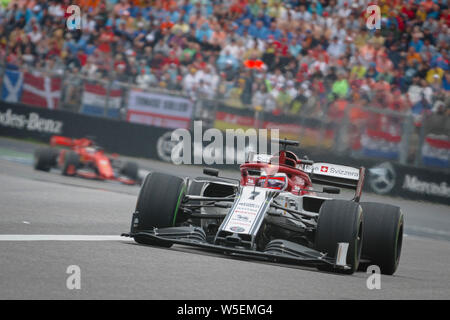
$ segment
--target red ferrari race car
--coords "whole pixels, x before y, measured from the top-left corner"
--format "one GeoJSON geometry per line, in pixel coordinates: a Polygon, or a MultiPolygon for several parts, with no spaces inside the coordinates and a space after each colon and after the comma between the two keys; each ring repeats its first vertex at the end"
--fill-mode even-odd
{"type": "Polygon", "coordinates": [[[218,176],[218,170],[205,168],[204,173],[214,177],[179,177],[156,172],[150,173],[143,182],[132,219],[130,232],[122,235],[132,237],[137,243],[168,247],[174,244],[188,245],[227,254],[285,263],[314,266],[321,270],[346,273],[350,274],[369,265],[377,265],[383,274],[393,274],[399,265],[403,233],[403,214],[399,207],[386,204],[360,201],[365,169],[326,163],[316,163],[310,160],[298,158],[293,152],[285,150],[287,146],[298,146],[296,141],[282,140],[283,150],[274,155],[252,154],[246,163],[240,165],[241,179],[232,179],[218,176]],[[341,193],[340,188],[352,188],[351,199],[334,199],[326,195],[341,193]]]}
{"type": "Polygon", "coordinates": [[[39,148],[35,151],[34,158],[34,169],[48,172],[52,168],[60,168],[62,175],[73,176],[78,176],[91,179],[108,180],[115,180],[127,184],[138,184],[138,167],[137,163],[128,161],[121,161],[116,154],[106,155],[101,147],[97,146],[92,139],[86,138],[76,139],[60,136],[52,136],[50,142],[51,148],[39,148]],[[64,148],[57,148],[59,146],[64,148]]]}

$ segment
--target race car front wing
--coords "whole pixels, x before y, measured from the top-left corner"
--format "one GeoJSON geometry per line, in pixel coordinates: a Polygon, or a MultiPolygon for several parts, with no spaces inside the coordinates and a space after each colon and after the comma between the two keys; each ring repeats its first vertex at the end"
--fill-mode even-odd
{"type": "Polygon", "coordinates": [[[338,253],[336,258],[330,258],[326,254],[287,240],[278,239],[270,241],[262,251],[255,250],[246,248],[235,241],[238,238],[228,237],[227,241],[220,244],[221,245],[207,242],[205,233],[202,228],[189,226],[185,227],[155,228],[152,230],[135,232],[135,233],[122,234],[122,236],[131,237],[140,243],[165,247],[169,247],[174,244],[190,246],[224,254],[251,258],[273,262],[298,265],[314,267],[321,266],[328,266],[345,270],[351,268],[346,263],[346,259],[348,243],[338,243],[336,252],[338,253]]]}

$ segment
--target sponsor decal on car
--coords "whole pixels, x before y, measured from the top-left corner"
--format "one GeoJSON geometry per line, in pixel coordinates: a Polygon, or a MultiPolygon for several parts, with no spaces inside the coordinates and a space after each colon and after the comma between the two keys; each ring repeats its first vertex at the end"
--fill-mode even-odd
{"type": "Polygon", "coordinates": [[[321,163],[316,163],[311,166],[304,166],[303,169],[305,172],[312,173],[319,175],[329,176],[334,177],[355,180],[359,180],[359,169],[351,167],[333,164],[321,163]]]}
{"type": "Polygon", "coordinates": [[[249,220],[247,216],[239,215],[237,215],[237,218],[238,220],[247,221],[249,220]]]}
{"type": "Polygon", "coordinates": [[[231,210],[228,217],[224,222],[223,230],[238,233],[250,234],[254,226],[261,219],[258,219],[266,202],[266,194],[267,190],[257,187],[243,187],[241,195],[231,210]]]}
{"type": "Polygon", "coordinates": [[[247,181],[247,185],[251,185],[251,186],[255,185],[255,179],[251,178],[248,178],[247,181]]]}
{"type": "Polygon", "coordinates": [[[245,229],[241,227],[233,226],[235,227],[230,227],[230,230],[235,232],[240,233],[245,231],[245,229]]]}

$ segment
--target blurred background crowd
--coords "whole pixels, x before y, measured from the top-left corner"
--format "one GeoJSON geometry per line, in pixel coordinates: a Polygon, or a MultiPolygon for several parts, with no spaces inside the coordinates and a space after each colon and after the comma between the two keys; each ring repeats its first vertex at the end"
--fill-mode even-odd
{"type": "MultiPolygon", "coordinates": [[[[193,98],[211,98],[225,100],[228,105],[238,108],[248,108],[280,114],[305,115],[309,117],[331,117],[339,120],[348,103],[354,106],[368,106],[412,113],[418,124],[424,114],[450,115],[450,73],[449,69],[450,15],[447,0],[382,0],[378,1],[358,0],[147,0],[64,0],[60,1],[28,0],[0,0],[0,55],[9,67],[25,68],[30,67],[62,74],[76,75],[81,74],[93,79],[114,79],[144,88],[161,88],[183,92],[193,98]],[[66,27],[67,7],[72,4],[80,5],[82,15],[81,29],[72,31],[66,27]],[[381,29],[369,30],[366,23],[368,16],[365,9],[371,4],[377,4],[381,9],[381,29]]],[[[352,120],[363,116],[355,109],[352,120]]]]}

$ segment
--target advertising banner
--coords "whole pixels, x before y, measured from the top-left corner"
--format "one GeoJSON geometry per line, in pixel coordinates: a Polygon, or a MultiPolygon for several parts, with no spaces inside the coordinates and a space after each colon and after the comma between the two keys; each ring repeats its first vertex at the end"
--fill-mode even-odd
{"type": "Polygon", "coordinates": [[[155,127],[170,128],[175,129],[180,128],[189,129],[193,111],[193,102],[187,98],[169,95],[145,92],[134,90],[130,90],[129,94],[127,120],[131,122],[155,126],[155,127]]]}
{"type": "Polygon", "coordinates": [[[424,165],[429,166],[446,168],[450,168],[450,141],[448,137],[444,136],[438,136],[430,135],[425,138],[424,143],[422,147],[422,160],[424,165]]]}
{"type": "Polygon", "coordinates": [[[392,134],[385,132],[377,130],[373,130],[367,129],[361,138],[362,153],[364,156],[378,158],[394,160],[398,159],[399,155],[401,139],[401,135],[392,134]]]}

